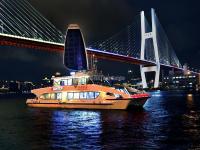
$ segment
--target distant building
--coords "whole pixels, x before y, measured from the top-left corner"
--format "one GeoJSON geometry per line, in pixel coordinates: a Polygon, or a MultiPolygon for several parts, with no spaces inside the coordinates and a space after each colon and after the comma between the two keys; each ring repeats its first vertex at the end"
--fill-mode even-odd
{"type": "Polygon", "coordinates": [[[198,75],[190,74],[184,74],[184,75],[179,74],[175,74],[173,75],[165,76],[163,79],[163,81],[161,87],[165,89],[174,89],[191,90],[196,90],[197,87],[199,83],[199,77],[198,75]]]}
{"type": "Polygon", "coordinates": [[[42,85],[37,85],[32,82],[26,81],[12,81],[14,80],[10,81],[0,80],[0,93],[30,93],[32,89],[37,88],[35,87],[40,88],[41,86],[42,85]]]}

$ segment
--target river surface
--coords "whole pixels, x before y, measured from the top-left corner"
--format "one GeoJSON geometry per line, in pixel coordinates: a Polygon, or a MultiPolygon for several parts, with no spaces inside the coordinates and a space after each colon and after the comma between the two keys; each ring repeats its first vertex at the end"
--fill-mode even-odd
{"type": "Polygon", "coordinates": [[[200,149],[200,97],[196,95],[189,95],[178,92],[153,92],[151,100],[150,98],[145,105],[144,110],[132,111],[125,111],[75,110],[54,109],[34,108],[28,108],[25,104],[25,98],[0,98],[0,150],[50,150],[87,149],[91,150],[100,149],[141,149],[148,150],[152,149],[187,150],[200,149]]]}

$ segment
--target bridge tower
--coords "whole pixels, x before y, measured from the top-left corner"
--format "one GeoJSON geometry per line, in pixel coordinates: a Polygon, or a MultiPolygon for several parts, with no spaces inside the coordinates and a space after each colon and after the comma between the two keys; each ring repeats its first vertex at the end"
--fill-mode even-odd
{"type": "Polygon", "coordinates": [[[75,24],[70,24],[67,29],[67,30],[64,49],[64,64],[68,70],[75,72],[76,71],[88,70],[88,57],[86,51],[84,39],[80,28],[79,25],[75,24]]]}
{"type": "Polygon", "coordinates": [[[159,53],[158,51],[157,34],[156,27],[155,10],[153,9],[151,9],[152,28],[152,32],[146,32],[145,23],[146,23],[145,18],[144,11],[141,12],[141,51],[140,58],[141,60],[145,60],[145,47],[146,39],[152,39],[153,41],[154,54],[155,56],[156,65],[152,66],[148,66],[140,65],[140,67],[142,82],[143,88],[147,88],[148,87],[147,84],[145,73],[151,72],[155,72],[154,88],[158,88],[159,87],[160,69],[159,53]]]}

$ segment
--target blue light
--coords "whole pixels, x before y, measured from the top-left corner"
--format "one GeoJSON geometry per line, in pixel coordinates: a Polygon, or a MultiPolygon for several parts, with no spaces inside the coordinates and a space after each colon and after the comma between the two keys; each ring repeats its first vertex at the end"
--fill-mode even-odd
{"type": "Polygon", "coordinates": [[[87,145],[94,145],[95,149],[101,146],[97,144],[95,144],[95,141],[98,141],[102,132],[102,127],[101,116],[100,112],[92,111],[83,111],[67,110],[69,111],[58,110],[53,113],[52,118],[52,131],[51,140],[52,146],[57,149],[61,148],[57,146],[61,146],[67,149],[73,149],[73,147],[87,147],[87,145]]]}

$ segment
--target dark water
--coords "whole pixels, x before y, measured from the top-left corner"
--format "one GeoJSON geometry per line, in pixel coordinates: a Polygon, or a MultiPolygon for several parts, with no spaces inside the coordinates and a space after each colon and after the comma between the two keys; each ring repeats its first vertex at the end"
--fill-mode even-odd
{"type": "Polygon", "coordinates": [[[170,149],[168,150],[200,149],[200,96],[190,96],[180,93],[153,92],[153,96],[146,104],[144,110],[136,111],[116,111],[72,110],[27,108],[25,104],[25,99],[21,98],[9,99],[0,99],[0,150],[38,150],[53,149],[57,150],[68,149],[137,149],[170,149]]]}

